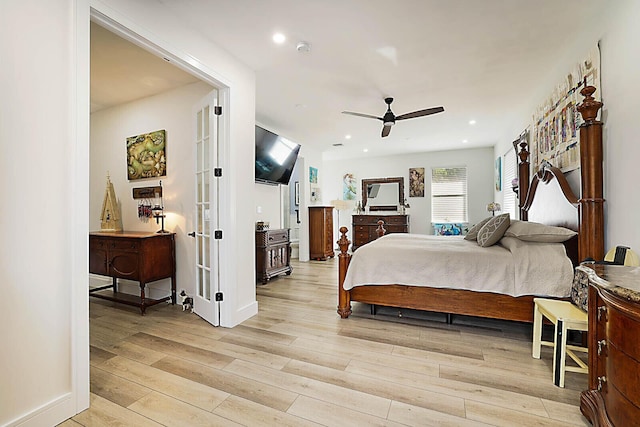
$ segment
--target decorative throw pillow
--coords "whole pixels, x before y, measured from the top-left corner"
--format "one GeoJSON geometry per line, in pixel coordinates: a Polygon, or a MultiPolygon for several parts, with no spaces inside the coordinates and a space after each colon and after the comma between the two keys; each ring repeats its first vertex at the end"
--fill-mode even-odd
{"type": "Polygon", "coordinates": [[[510,225],[510,215],[507,213],[492,218],[478,231],[477,240],[478,245],[485,247],[491,246],[498,242],[503,236],[510,225]]]}
{"type": "Polygon", "coordinates": [[[477,240],[477,236],[479,231],[487,222],[493,218],[494,217],[487,217],[476,224],[470,228],[466,235],[464,237],[465,241],[466,240],[474,241],[477,240]]]}
{"type": "Polygon", "coordinates": [[[522,221],[513,221],[504,235],[511,237],[515,237],[523,241],[554,243],[564,242],[577,234],[575,231],[562,227],[558,227],[550,226],[534,222],[522,221]]]}

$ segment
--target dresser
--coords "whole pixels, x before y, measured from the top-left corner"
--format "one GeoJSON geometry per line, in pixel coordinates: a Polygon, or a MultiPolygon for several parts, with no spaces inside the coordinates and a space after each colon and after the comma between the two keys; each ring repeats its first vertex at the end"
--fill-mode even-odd
{"type": "Polygon", "coordinates": [[[309,234],[310,258],[314,260],[320,260],[324,261],[335,255],[334,249],[333,228],[333,206],[311,206],[309,209],[309,234]]]}
{"type": "Polygon", "coordinates": [[[379,220],[384,221],[384,226],[386,234],[395,233],[409,233],[409,215],[402,214],[379,215],[369,214],[367,215],[352,215],[352,222],[353,238],[352,247],[352,251],[365,244],[378,238],[377,229],[379,220]]]}
{"type": "Polygon", "coordinates": [[[289,229],[275,229],[273,230],[261,230],[255,232],[256,254],[256,272],[257,280],[263,284],[265,284],[272,278],[281,274],[291,274],[292,268],[290,265],[290,255],[291,251],[290,242],[289,229]]]}
{"type": "Polygon", "coordinates": [[[593,270],[584,266],[577,267],[576,273],[588,275],[589,287],[588,295],[589,335],[589,389],[581,393],[581,411],[594,426],[625,426],[640,425],[640,267],[630,267],[607,265],[593,265],[593,270]]]}
{"type": "Polygon", "coordinates": [[[98,275],[108,276],[112,278],[112,284],[89,289],[90,296],[139,307],[144,316],[146,308],[170,299],[172,304],[176,304],[176,278],[175,233],[158,233],[117,231],[119,232],[90,232],[89,237],[89,272],[98,275]],[[145,284],[165,278],[171,278],[170,295],[159,299],[152,299],[145,295],[145,284]],[[140,296],[118,292],[118,286],[117,279],[126,279],[139,282],[140,296]]]}

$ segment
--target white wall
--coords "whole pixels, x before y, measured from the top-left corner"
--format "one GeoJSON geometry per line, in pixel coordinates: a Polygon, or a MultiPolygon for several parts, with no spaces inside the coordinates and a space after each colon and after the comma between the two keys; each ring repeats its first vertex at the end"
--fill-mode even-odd
{"type": "MultiPolygon", "coordinates": [[[[0,105],[0,191],[3,201],[0,205],[0,279],[3,296],[0,300],[3,326],[0,330],[0,426],[20,419],[40,408],[50,413],[51,420],[62,421],[73,398],[73,367],[71,363],[73,346],[72,288],[76,271],[74,265],[74,227],[86,225],[86,211],[73,211],[73,182],[74,170],[69,168],[75,156],[75,129],[73,122],[75,99],[74,63],[73,59],[74,37],[73,3],[69,0],[0,2],[0,91],[2,98],[0,105]],[[62,413],[55,409],[63,404],[62,413]]],[[[87,335],[86,325],[77,324],[77,329],[87,335]]]]}
{"type": "Polygon", "coordinates": [[[127,0],[26,0],[0,3],[0,52],[3,64],[0,68],[1,120],[0,193],[5,201],[0,208],[0,230],[3,236],[0,252],[0,271],[4,297],[0,303],[4,325],[0,337],[4,345],[0,358],[0,424],[55,425],[88,406],[88,260],[87,233],[89,229],[89,102],[89,6],[149,39],[164,50],[182,59],[228,88],[228,102],[234,112],[226,116],[229,145],[224,157],[229,167],[226,196],[229,208],[222,224],[233,238],[224,242],[230,261],[224,284],[226,310],[221,321],[224,326],[235,325],[256,312],[254,267],[253,241],[253,160],[246,153],[253,149],[255,104],[255,73],[187,26],[175,21],[175,17],[161,3],[131,2],[127,0]]]}
{"type": "MultiPolygon", "coordinates": [[[[493,200],[494,161],[492,148],[475,149],[407,154],[392,156],[342,160],[325,160],[323,174],[323,190],[325,202],[342,198],[342,178],[345,173],[353,173],[357,181],[357,200],[361,200],[361,179],[392,177],[404,177],[405,187],[405,196],[410,205],[410,232],[421,234],[432,234],[431,220],[430,177],[432,167],[452,167],[467,166],[469,223],[473,224],[488,216],[486,205],[493,200]],[[409,168],[425,167],[425,197],[409,197],[409,168]]],[[[351,237],[351,211],[340,211],[340,224],[336,224],[336,229],[340,226],[347,226],[351,237]]]]}
{"type": "Polygon", "coordinates": [[[262,221],[269,222],[270,229],[280,229],[283,225],[281,219],[284,213],[281,201],[281,185],[272,185],[259,183],[255,183],[255,197],[254,201],[255,207],[254,211],[255,217],[255,221],[262,221]]]}
{"type": "MultiPolygon", "coordinates": [[[[522,112],[519,120],[514,123],[511,131],[496,146],[494,155],[503,154],[520,132],[530,124],[531,113],[577,60],[583,57],[593,45],[599,42],[601,55],[601,94],[604,105],[599,117],[603,124],[605,223],[605,251],[617,245],[625,245],[640,252],[640,231],[634,213],[640,210],[640,198],[636,197],[634,189],[640,180],[640,169],[636,163],[640,155],[640,145],[637,141],[637,115],[640,87],[633,83],[633,78],[640,73],[640,58],[637,47],[637,41],[640,37],[640,27],[636,24],[640,18],[640,2],[633,0],[622,0],[604,3],[600,26],[584,26],[579,38],[567,42],[567,48],[562,60],[550,68],[549,76],[541,76],[541,80],[535,84],[536,89],[530,102],[521,104],[522,112]]],[[[569,181],[575,193],[580,197],[580,181],[579,170],[569,173],[569,181]]]]}
{"type": "MultiPolygon", "coordinates": [[[[195,294],[194,262],[195,258],[195,240],[186,234],[195,229],[194,218],[195,193],[194,182],[195,148],[193,107],[214,88],[203,82],[187,85],[165,93],[100,111],[91,115],[90,151],[90,230],[99,230],[101,210],[105,191],[106,177],[108,172],[120,205],[124,230],[155,232],[161,228],[154,219],[144,222],[139,220],[137,214],[138,201],[132,198],[132,189],[158,185],[162,180],[165,212],[165,229],[176,233],[177,290],[184,289],[191,295],[195,294]],[[126,137],[161,129],[166,130],[167,175],[156,179],[128,180],[127,173],[126,137]]],[[[148,284],[148,295],[153,298],[166,296],[171,282],[167,279],[148,284]]],[[[124,292],[139,294],[139,284],[122,279],[120,289],[124,292]]],[[[99,280],[112,281],[99,275],[99,280]]]]}

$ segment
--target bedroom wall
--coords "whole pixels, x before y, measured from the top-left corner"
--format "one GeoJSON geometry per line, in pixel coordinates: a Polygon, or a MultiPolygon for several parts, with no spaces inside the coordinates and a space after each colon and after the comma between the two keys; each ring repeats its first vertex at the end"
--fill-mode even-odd
{"type": "Polygon", "coordinates": [[[162,3],[133,2],[126,0],[25,0],[0,3],[0,49],[2,56],[0,91],[3,96],[0,131],[3,153],[0,157],[0,193],[10,202],[0,205],[0,229],[4,238],[0,250],[0,277],[4,290],[0,305],[5,326],[0,333],[4,345],[0,366],[0,425],[47,426],[56,425],[89,405],[88,283],[89,179],[89,7],[153,38],[161,46],[183,58],[187,58],[227,85],[233,113],[229,119],[230,207],[228,228],[234,237],[229,244],[230,261],[225,302],[230,305],[222,324],[235,325],[256,311],[255,284],[254,260],[252,160],[244,154],[253,148],[255,105],[255,73],[225,51],[200,36],[196,30],[177,22],[162,3]]]}
{"type": "MultiPolygon", "coordinates": [[[[342,199],[342,178],[345,173],[353,173],[357,181],[357,200],[361,200],[361,180],[369,178],[392,177],[404,177],[405,195],[410,205],[410,233],[432,234],[430,192],[430,173],[432,167],[447,167],[466,166],[468,177],[468,197],[469,223],[473,224],[488,216],[486,205],[493,200],[493,182],[494,176],[493,147],[464,150],[457,150],[378,157],[364,157],[359,159],[337,160],[324,160],[322,188],[325,204],[334,199],[342,199]],[[408,197],[409,169],[415,167],[425,167],[425,197],[408,197]]],[[[339,226],[346,226],[351,231],[351,219],[352,211],[342,210],[340,214],[340,224],[336,224],[334,235],[338,237],[339,226]]]]}
{"type": "MultiPolygon", "coordinates": [[[[157,185],[162,181],[166,219],[165,229],[176,233],[176,254],[178,291],[183,288],[192,296],[195,292],[194,268],[188,263],[195,258],[195,241],[186,234],[194,230],[194,207],[195,203],[194,174],[195,156],[193,107],[213,88],[207,83],[197,82],[161,94],[93,113],[90,119],[90,197],[89,210],[91,230],[100,230],[100,218],[106,183],[106,176],[108,172],[120,205],[124,230],[154,232],[161,228],[153,218],[145,222],[139,220],[137,214],[138,201],[132,198],[132,189],[157,185]],[[156,179],[128,180],[127,171],[126,138],[132,136],[165,128],[167,148],[167,175],[156,179]]],[[[171,280],[165,279],[146,285],[151,298],[166,296],[171,280]]],[[[120,288],[123,292],[139,295],[139,286],[137,282],[122,280],[120,288]]],[[[92,276],[91,284],[103,284],[112,280],[101,276],[92,276]]]]}
{"type": "MultiPolygon", "coordinates": [[[[605,251],[617,245],[626,245],[640,253],[640,230],[634,215],[640,208],[640,198],[636,197],[632,189],[640,180],[640,170],[635,159],[640,158],[640,146],[637,142],[637,101],[640,97],[640,87],[633,83],[633,77],[640,73],[640,58],[637,54],[637,41],[640,37],[640,27],[636,24],[640,16],[640,2],[630,0],[604,3],[600,22],[595,26],[584,26],[581,34],[574,40],[567,41],[565,53],[547,75],[535,84],[536,89],[529,101],[522,104],[520,119],[514,122],[511,131],[495,146],[494,157],[503,154],[517,136],[529,123],[531,113],[575,61],[580,59],[593,45],[599,42],[601,55],[601,94],[604,105],[599,118],[604,122],[603,130],[605,221],[605,251]]],[[[574,191],[579,197],[580,179],[579,171],[574,171],[567,176],[574,191]]]]}

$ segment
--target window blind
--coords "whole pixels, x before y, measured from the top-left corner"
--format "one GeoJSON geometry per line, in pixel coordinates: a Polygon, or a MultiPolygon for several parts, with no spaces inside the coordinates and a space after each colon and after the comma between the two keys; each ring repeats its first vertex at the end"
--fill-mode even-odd
{"type": "Polygon", "coordinates": [[[467,193],[467,167],[458,167],[456,168],[432,168],[431,191],[431,204],[432,222],[468,222],[467,193]]]}
{"type": "Polygon", "coordinates": [[[504,154],[503,159],[504,170],[503,177],[504,175],[503,194],[503,201],[502,208],[504,213],[509,213],[511,219],[518,219],[519,217],[517,210],[517,202],[516,193],[513,192],[511,183],[513,179],[517,178],[516,168],[517,164],[516,154],[514,149],[510,149],[504,154]]]}

